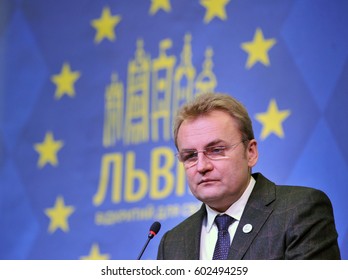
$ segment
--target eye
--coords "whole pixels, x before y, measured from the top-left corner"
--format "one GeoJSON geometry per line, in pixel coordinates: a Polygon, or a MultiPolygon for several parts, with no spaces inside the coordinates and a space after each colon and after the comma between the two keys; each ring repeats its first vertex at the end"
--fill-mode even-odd
{"type": "Polygon", "coordinates": [[[181,161],[183,162],[196,160],[197,158],[197,151],[188,151],[184,152],[181,152],[180,155],[181,161]]]}
{"type": "Polygon", "coordinates": [[[226,148],[225,146],[218,146],[214,147],[211,147],[207,149],[206,150],[209,155],[223,155],[226,148]]]}

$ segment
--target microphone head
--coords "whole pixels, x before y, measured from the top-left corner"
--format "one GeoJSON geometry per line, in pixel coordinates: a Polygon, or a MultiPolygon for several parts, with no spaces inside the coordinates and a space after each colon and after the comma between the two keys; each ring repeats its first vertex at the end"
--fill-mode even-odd
{"type": "Polygon", "coordinates": [[[148,237],[151,239],[158,233],[161,227],[161,224],[157,221],[153,223],[150,228],[148,237]]]}

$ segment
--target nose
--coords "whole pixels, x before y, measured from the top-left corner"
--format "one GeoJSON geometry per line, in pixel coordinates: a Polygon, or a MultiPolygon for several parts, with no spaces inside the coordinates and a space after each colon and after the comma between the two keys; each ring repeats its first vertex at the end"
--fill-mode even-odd
{"type": "Polygon", "coordinates": [[[213,169],[213,165],[210,159],[206,157],[204,153],[202,152],[203,153],[198,153],[198,158],[196,166],[197,172],[202,173],[206,173],[207,171],[211,171],[213,169]]]}

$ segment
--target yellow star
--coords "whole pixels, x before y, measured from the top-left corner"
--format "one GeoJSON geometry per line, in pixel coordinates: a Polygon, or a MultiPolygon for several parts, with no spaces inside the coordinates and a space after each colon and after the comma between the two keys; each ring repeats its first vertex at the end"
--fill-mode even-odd
{"type": "Polygon", "coordinates": [[[100,252],[99,245],[96,243],[94,243],[91,248],[90,252],[88,256],[83,256],[79,259],[84,260],[109,260],[110,258],[109,254],[100,254],[100,252]]]}
{"type": "Polygon", "coordinates": [[[73,206],[65,206],[63,197],[59,196],[58,196],[55,203],[54,207],[45,209],[45,214],[50,218],[50,222],[48,230],[51,234],[59,228],[65,232],[69,231],[69,226],[67,220],[70,215],[75,211],[73,206]]]}
{"type": "Polygon", "coordinates": [[[108,7],[104,7],[102,13],[101,17],[98,19],[92,20],[91,25],[95,28],[97,32],[95,37],[94,42],[99,43],[105,38],[109,39],[110,41],[114,41],[116,37],[114,30],[116,26],[121,20],[121,16],[117,15],[113,16],[111,13],[110,9],[108,7]]]}
{"type": "Polygon", "coordinates": [[[149,13],[152,15],[158,12],[159,9],[161,9],[167,12],[170,12],[171,10],[171,5],[169,0],[151,0],[151,5],[149,13]]]}
{"type": "Polygon", "coordinates": [[[64,144],[63,141],[55,141],[51,132],[47,132],[44,140],[42,143],[38,143],[34,145],[34,149],[39,153],[38,167],[41,168],[47,164],[48,163],[49,163],[53,166],[57,166],[58,164],[57,155],[58,151],[62,148],[64,144]]]}
{"type": "Polygon", "coordinates": [[[291,110],[287,110],[279,111],[275,100],[273,99],[272,99],[269,104],[267,112],[263,113],[256,114],[256,118],[263,126],[261,134],[261,140],[263,140],[267,137],[272,133],[273,133],[282,138],[284,137],[284,134],[282,126],[282,122],[291,114],[291,110]]]}
{"type": "Polygon", "coordinates": [[[59,99],[65,94],[72,97],[75,95],[74,84],[80,76],[80,72],[76,71],[72,72],[68,63],[64,63],[62,67],[61,73],[57,75],[53,75],[50,80],[56,85],[55,98],[55,99],[59,99]]]}
{"type": "Polygon", "coordinates": [[[226,9],[225,11],[226,5],[231,1],[229,0],[200,0],[200,4],[207,9],[205,14],[204,21],[205,23],[209,23],[214,17],[218,17],[222,20],[226,20],[227,16],[226,15],[226,9]]]}
{"type": "Polygon", "coordinates": [[[270,63],[268,55],[268,51],[276,44],[276,40],[274,39],[269,39],[265,40],[261,29],[257,27],[257,29],[254,36],[253,41],[241,44],[241,48],[248,53],[248,59],[246,64],[246,68],[250,69],[256,62],[260,62],[266,66],[270,66],[270,63]]]}

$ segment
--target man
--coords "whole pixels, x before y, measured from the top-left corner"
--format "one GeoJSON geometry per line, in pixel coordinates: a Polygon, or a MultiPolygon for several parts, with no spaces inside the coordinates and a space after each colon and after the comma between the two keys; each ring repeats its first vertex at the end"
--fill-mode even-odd
{"type": "Polygon", "coordinates": [[[278,186],[259,173],[252,174],[251,170],[258,160],[257,142],[254,138],[251,120],[244,106],[232,97],[222,94],[202,94],[179,110],[174,125],[174,134],[175,144],[178,150],[178,159],[183,163],[190,189],[194,196],[203,202],[201,209],[164,235],[158,249],[158,259],[340,259],[332,207],[328,197],[321,191],[306,187],[278,186]]]}

